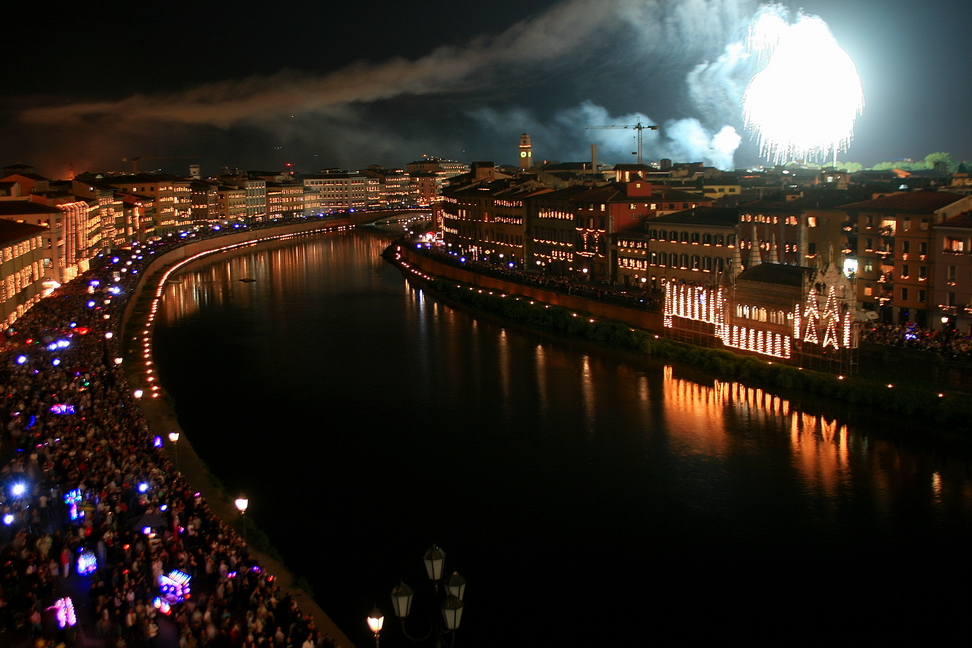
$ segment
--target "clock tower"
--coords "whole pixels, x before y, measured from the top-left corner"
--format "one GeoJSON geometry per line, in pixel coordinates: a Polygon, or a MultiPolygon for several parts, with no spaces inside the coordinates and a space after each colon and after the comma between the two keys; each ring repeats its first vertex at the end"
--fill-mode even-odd
{"type": "Polygon", "coordinates": [[[526,133],[524,133],[520,136],[519,147],[519,168],[522,170],[527,170],[533,166],[532,159],[532,148],[530,136],[526,133]]]}

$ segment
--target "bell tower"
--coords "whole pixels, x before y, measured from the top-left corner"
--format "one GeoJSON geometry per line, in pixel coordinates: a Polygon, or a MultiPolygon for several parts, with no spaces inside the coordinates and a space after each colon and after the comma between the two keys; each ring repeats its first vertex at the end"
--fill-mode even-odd
{"type": "Polygon", "coordinates": [[[532,159],[532,148],[530,136],[525,132],[520,136],[519,147],[519,169],[524,170],[528,169],[533,166],[532,159]]]}

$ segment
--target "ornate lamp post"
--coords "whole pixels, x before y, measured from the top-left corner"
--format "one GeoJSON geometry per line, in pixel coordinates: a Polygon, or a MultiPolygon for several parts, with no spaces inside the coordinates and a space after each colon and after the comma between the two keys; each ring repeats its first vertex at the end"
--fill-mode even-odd
{"type": "MultiPolygon", "coordinates": [[[[435,646],[441,646],[445,637],[451,636],[450,644],[454,644],[456,631],[459,627],[464,606],[462,599],[467,581],[455,571],[446,581],[446,586],[440,601],[441,618],[434,617],[429,632],[423,637],[412,637],[405,627],[405,619],[410,613],[414,591],[404,582],[393,588],[390,594],[395,615],[399,619],[403,633],[410,641],[423,641],[435,634],[435,646]]],[[[433,584],[434,597],[439,598],[439,582],[442,578],[445,552],[433,544],[426,552],[423,558],[427,573],[433,584]]],[[[369,616],[369,626],[372,621],[369,616]]]]}
{"type": "Polygon", "coordinates": [[[248,499],[245,495],[241,494],[235,501],[236,508],[240,511],[243,524],[244,536],[244,546],[247,546],[247,534],[245,518],[245,513],[248,507],[248,499]]]}

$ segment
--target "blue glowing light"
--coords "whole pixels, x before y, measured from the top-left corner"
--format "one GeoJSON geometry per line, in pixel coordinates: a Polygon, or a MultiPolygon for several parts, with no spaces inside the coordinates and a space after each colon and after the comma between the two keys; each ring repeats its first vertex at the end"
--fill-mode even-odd
{"type": "Polygon", "coordinates": [[[73,414],[75,413],[75,407],[70,404],[56,404],[51,406],[50,410],[52,414],[60,415],[73,414]]]}
{"type": "Polygon", "coordinates": [[[89,300],[86,304],[87,307],[89,308],[93,308],[96,304],[97,303],[93,300],[89,300]]]}
{"type": "Polygon", "coordinates": [[[77,561],[77,573],[82,576],[86,576],[97,570],[98,566],[97,560],[93,552],[89,551],[83,551],[77,561]]]}
{"type": "Polygon", "coordinates": [[[15,483],[11,488],[11,494],[15,497],[19,497],[23,496],[26,491],[26,486],[22,483],[15,483]]]}
{"type": "Polygon", "coordinates": [[[16,359],[16,363],[19,365],[23,365],[27,360],[27,357],[24,355],[18,355],[16,359]]]}
{"type": "Polygon", "coordinates": [[[13,522],[14,520],[14,515],[13,515],[9,513],[3,516],[3,522],[6,526],[10,526],[13,522]]]}
{"type": "Polygon", "coordinates": [[[62,363],[61,362],[59,359],[55,358],[52,361],[52,365],[54,366],[58,366],[62,363]]]}
{"type": "Polygon", "coordinates": [[[155,436],[153,439],[153,446],[157,448],[161,448],[163,444],[162,438],[159,436],[155,436]]]}
{"type": "Polygon", "coordinates": [[[464,262],[466,261],[466,257],[463,256],[459,258],[460,262],[464,262]]]}
{"type": "Polygon", "coordinates": [[[140,493],[144,493],[148,491],[149,487],[148,483],[143,482],[138,485],[138,490],[140,493]]]}

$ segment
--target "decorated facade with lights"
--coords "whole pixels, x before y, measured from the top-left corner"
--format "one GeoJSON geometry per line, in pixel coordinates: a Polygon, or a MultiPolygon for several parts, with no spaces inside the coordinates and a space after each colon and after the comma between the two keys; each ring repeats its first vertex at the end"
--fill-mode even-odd
{"type": "Polygon", "coordinates": [[[664,325],[675,333],[692,333],[717,340],[727,347],[803,366],[846,373],[854,372],[857,362],[856,302],[853,281],[836,264],[827,264],[821,269],[764,262],[743,272],[725,284],[705,284],[671,280],[665,284],[664,325]]]}

